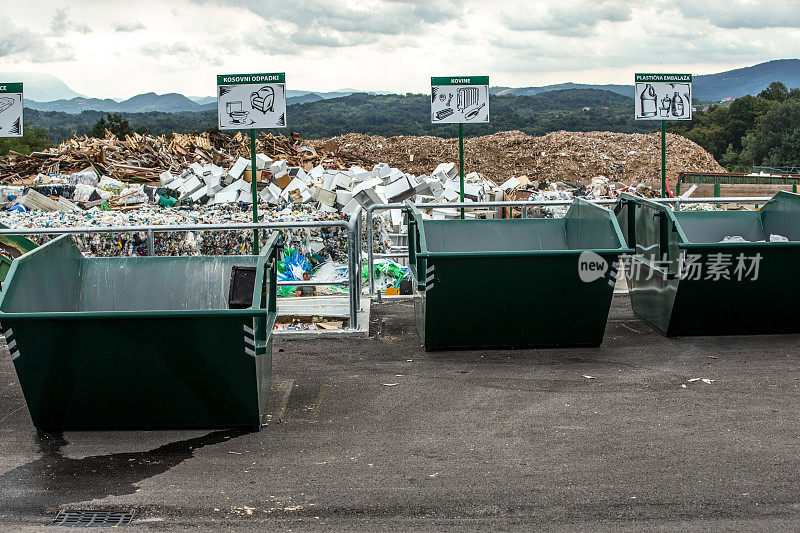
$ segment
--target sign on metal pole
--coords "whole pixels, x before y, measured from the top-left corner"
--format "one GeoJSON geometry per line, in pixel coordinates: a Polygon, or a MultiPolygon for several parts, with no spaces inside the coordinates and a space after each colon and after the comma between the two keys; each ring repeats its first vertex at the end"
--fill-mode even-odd
{"type": "Polygon", "coordinates": [[[431,122],[444,124],[449,123],[489,123],[489,76],[473,76],[471,77],[431,77],[431,122]]]}
{"type": "Polygon", "coordinates": [[[23,85],[20,81],[16,83],[0,83],[0,137],[22,137],[23,133],[23,85]]]}
{"type": "Polygon", "coordinates": [[[635,120],[692,120],[692,74],[642,74],[636,73],[635,78],[635,120]]]}
{"type": "Polygon", "coordinates": [[[218,95],[218,125],[220,130],[235,130],[277,128],[286,127],[286,96],[285,73],[245,74],[217,75],[218,95]]]}

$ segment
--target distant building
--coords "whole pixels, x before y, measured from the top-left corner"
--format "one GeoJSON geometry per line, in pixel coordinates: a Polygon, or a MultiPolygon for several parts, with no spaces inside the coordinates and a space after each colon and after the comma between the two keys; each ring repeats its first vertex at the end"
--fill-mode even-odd
{"type": "Polygon", "coordinates": [[[589,107],[583,107],[582,109],[584,112],[589,111],[590,111],[591,108],[589,107]]]}
{"type": "Polygon", "coordinates": [[[730,102],[734,100],[734,98],[732,97],[727,97],[723,99],[722,98],[721,103],[730,102]]]}

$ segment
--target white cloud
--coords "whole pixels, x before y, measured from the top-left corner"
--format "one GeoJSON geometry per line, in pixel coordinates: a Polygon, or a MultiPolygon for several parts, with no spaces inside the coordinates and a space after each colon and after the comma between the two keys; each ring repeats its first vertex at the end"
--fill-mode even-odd
{"type": "Polygon", "coordinates": [[[631,18],[631,9],[627,3],[621,0],[604,0],[600,1],[586,0],[565,0],[561,2],[541,3],[526,3],[513,12],[504,12],[503,21],[506,28],[513,31],[539,31],[555,35],[566,36],[584,36],[599,25],[605,22],[625,22],[631,18]]]}
{"type": "Polygon", "coordinates": [[[51,33],[55,36],[62,36],[71,32],[75,32],[84,34],[91,33],[91,29],[87,24],[75,22],[69,18],[69,8],[56,8],[50,22],[51,33]]]}
{"type": "Polygon", "coordinates": [[[139,22],[132,22],[117,22],[112,25],[115,32],[122,33],[134,32],[136,31],[145,29],[146,27],[143,23],[139,22]]]}
{"type": "Polygon", "coordinates": [[[526,86],[571,81],[585,83],[629,83],[633,72],[649,69],[673,69],[702,75],[788,56],[786,52],[800,49],[799,0],[774,2],[655,0],[646,3],[622,0],[506,0],[499,2],[472,0],[139,0],[135,2],[82,1],[71,3],[68,12],[61,0],[26,0],[24,8],[12,8],[0,24],[0,69],[51,72],[64,80],[75,90],[89,96],[126,97],[145,92],[179,92],[196,95],[213,94],[216,73],[286,71],[289,88],[327,91],[349,86],[365,90],[426,91],[430,75],[489,73],[495,85],[526,86]],[[54,14],[52,24],[41,27],[41,13],[54,14]]]}
{"type": "Polygon", "coordinates": [[[74,59],[74,54],[71,46],[67,43],[51,43],[42,35],[19,25],[12,19],[0,20],[0,59],[15,61],[27,61],[34,64],[69,61],[74,59]]]}
{"type": "Polygon", "coordinates": [[[800,2],[793,0],[771,0],[767,2],[748,0],[676,0],[675,4],[685,18],[705,20],[710,24],[720,28],[733,29],[799,28],[800,28],[800,2]]]}

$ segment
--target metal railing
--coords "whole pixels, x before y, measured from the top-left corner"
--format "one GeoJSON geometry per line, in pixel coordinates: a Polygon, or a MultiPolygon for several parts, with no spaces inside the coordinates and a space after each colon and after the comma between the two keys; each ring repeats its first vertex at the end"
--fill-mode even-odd
{"type": "Polygon", "coordinates": [[[347,232],[348,280],[339,282],[278,282],[278,285],[300,286],[309,285],[344,285],[349,287],[349,321],[348,330],[357,330],[362,286],[361,280],[362,268],[360,258],[362,254],[361,219],[362,209],[358,207],[349,220],[243,223],[207,224],[120,226],[86,227],[38,228],[16,228],[0,229],[0,235],[54,235],[77,234],[126,233],[146,233],[148,254],[154,255],[154,241],[155,233],[169,233],[189,231],[217,231],[274,230],[304,228],[344,228],[347,232]]]}
{"type": "MultiPolygon", "coordinates": [[[[419,209],[440,208],[449,208],[514,207],[523,207],[522,218],[528,217],[528,209],[532,207],[562,207],[571,205],[573,200],[547,200],[545,201],[502,201],[480,202],[428,203],[419,203],[415,204],[419,209]]],[[[367,242],[369,293],[371,297],[375,296],[374,262],[376,255],[374,251],[374,231],[373,226],[374,212],[378,210],[386,210],[403,209],[406,204],[397,203],[393,204],[375,204],[365,209],[366,220],[365,225],[367,242]]],[[[737,203],[759,205],[768,202],[772,197],[741,197],[679,198],[655,198],[650,200],[658,202],[673,204],[675,210],[680,210],[682,204],[688,204],[707,203],[716,204],[737,203]]],[[[610,205],[615,204],[619,201],[615,199],[591,200],[598,205],[610,205]]],[[[380,258],[401,257],[407,254],[406,252],[396,254],[392,253],[377,254],[380,258]]],[[[377,293],[380,302],[381,293],[377,293]]]]}

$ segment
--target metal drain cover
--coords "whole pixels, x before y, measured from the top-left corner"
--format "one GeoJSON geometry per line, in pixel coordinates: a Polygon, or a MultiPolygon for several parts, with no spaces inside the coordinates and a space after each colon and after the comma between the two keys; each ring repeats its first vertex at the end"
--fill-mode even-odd
{"type": "Polygon", "coordinates": [[[131,522],[133,515],[133,510],[61,510],[51,525],[55,526],[72,527],[118,527],[127,525],[131,522]]]}

